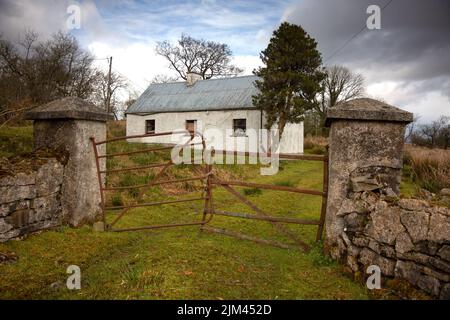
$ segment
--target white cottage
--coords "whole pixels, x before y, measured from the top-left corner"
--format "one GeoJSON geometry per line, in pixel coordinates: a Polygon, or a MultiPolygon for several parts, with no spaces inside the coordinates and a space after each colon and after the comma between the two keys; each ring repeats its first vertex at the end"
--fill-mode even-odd
{"type": "MultiPolygon", "coordinates": [[[[138,135],[146,133],[155,133],[187,129],[190,130],[194,129],[205,134],[208,146],[213,146],[216,150],[243,151],[257,151],[249,149],[250,141],[256,139],[259,145],[260,134],[258,130],[264,128],[265,117],[261,111],[253,106],[252,97],[258,92],[254,84],[257,76],[248,76],[203,80],[198,79],[193,75],[189,75],[188,81],[157,84],[151,84],[137,100],[126,112],[127,135],[138,135]]],[[[290,123],[286,125],[280,144],[280,152],[296,154],[303,153],[303,122],[294,124],[290,123]]],[[[178,143],[170,136],[157,136],[134,139],[140,142],[169,144],[178,143]]]]}

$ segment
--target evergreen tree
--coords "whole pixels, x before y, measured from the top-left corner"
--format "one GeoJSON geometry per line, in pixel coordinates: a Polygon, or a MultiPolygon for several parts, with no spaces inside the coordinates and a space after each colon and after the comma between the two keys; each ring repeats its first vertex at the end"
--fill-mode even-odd
{"type": "Polygon", "coordinates": [[[253,72],[262,79],[256,81],[256,86],[261,92],[253,97],[253,104],[265,113],[266,121],[266,128],[270,129],[274,125],[278,125],[280,140],[287,122],[297,123],[303,120],[305,112],[312,109],[316,101],[315,97],[320,91],[325,74],[321,67],[321,54],[316,50],[317,42],[308,35],[301,26],[284,22],[274,33],[266,49],[260,55],[264,65],[253,72]]]}

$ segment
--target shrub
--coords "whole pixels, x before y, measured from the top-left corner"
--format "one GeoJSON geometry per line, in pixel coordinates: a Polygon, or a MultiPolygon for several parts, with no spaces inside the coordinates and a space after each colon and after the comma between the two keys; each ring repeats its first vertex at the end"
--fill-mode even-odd
{"type": "Polygon", "coordinates": [[[122,198],[120,194],[114,194],[112,197],[111,202],[113,206],[123,206],[123,203],[122,198]]]}
{"type": "Polygon", "coordinates": [[[247,189],[243,189],[243,193],[248,196],[253,196],[260,195],[262,194],[262,190],[258,188],[245,188],[247,189]]]}
{"type": "Polygon", "coordinates": [[[296,187],[296,183],[290,180],[284,180],[282,181],[278,181],[274,183],[275,185],[280,186],[292,187],[296,187]]]}

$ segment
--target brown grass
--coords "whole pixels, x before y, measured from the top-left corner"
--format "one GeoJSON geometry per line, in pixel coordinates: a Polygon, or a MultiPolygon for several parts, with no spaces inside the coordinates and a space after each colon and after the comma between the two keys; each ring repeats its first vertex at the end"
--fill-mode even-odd
{"type": "Polygon", "coordinates": [[[423,188],[435,193],[440,191],[443,188],[450,188],[450,150],[424,148],[410,145],[405,145],[404,158],[404,164],[413,181],[420,185],[423,188]]]}
{"type": "Polygon", "coordinates": [[[327,137],[317,136],[313,136],[309,135],[304,138],[304,148],[306,152],[306,153],[317,154],[324,154],[326,149],[326,147],[328,144],[328,139],[327,137]]]}

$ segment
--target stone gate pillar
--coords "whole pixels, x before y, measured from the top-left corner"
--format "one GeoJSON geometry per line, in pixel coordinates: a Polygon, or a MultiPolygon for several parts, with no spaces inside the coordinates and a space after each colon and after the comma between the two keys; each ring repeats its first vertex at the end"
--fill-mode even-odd
{"type": "MultiPolygon", "coordinates": [[[[79,226],[86,223],[93,223],[101,212],[100,201],[100,196],[93,147],[89,138],[94,136],[97,141],[106,140],[106,121],[113,118],[103,110],[82,99],[74,97],[66,97],[52,102],[32,110],[26,114],[26,118],[34,121],[34,149],[50,149],[65,154],[67,161],[65,166],[62,187],[61,201],[64,221],[72,226],[79,226]]],[[[101,166],[105,168],[105,161],[101,161],[101,166]]],[[[99,146],[100,153],[104,153],[101,149],[105,145],[99,146]]]]}
{"type": "Polygon", "coordinates": [[[413,114],[373,99],[362,98],[353,100],[338,105],[327,112],[326,125],[330,127],[329,144],[329,180],[326,223],[326,246],[330,254],[337,259],[341,258],[338,249],[345,246],[339,246],[339,241],[343,241],[344,219],[340,213],[349,202],[343,200],[351,199],[353,192],[374,190],[382,188],[398,195],[401,178],[403,150],[405,127],[413,118],[413,114]]]}

